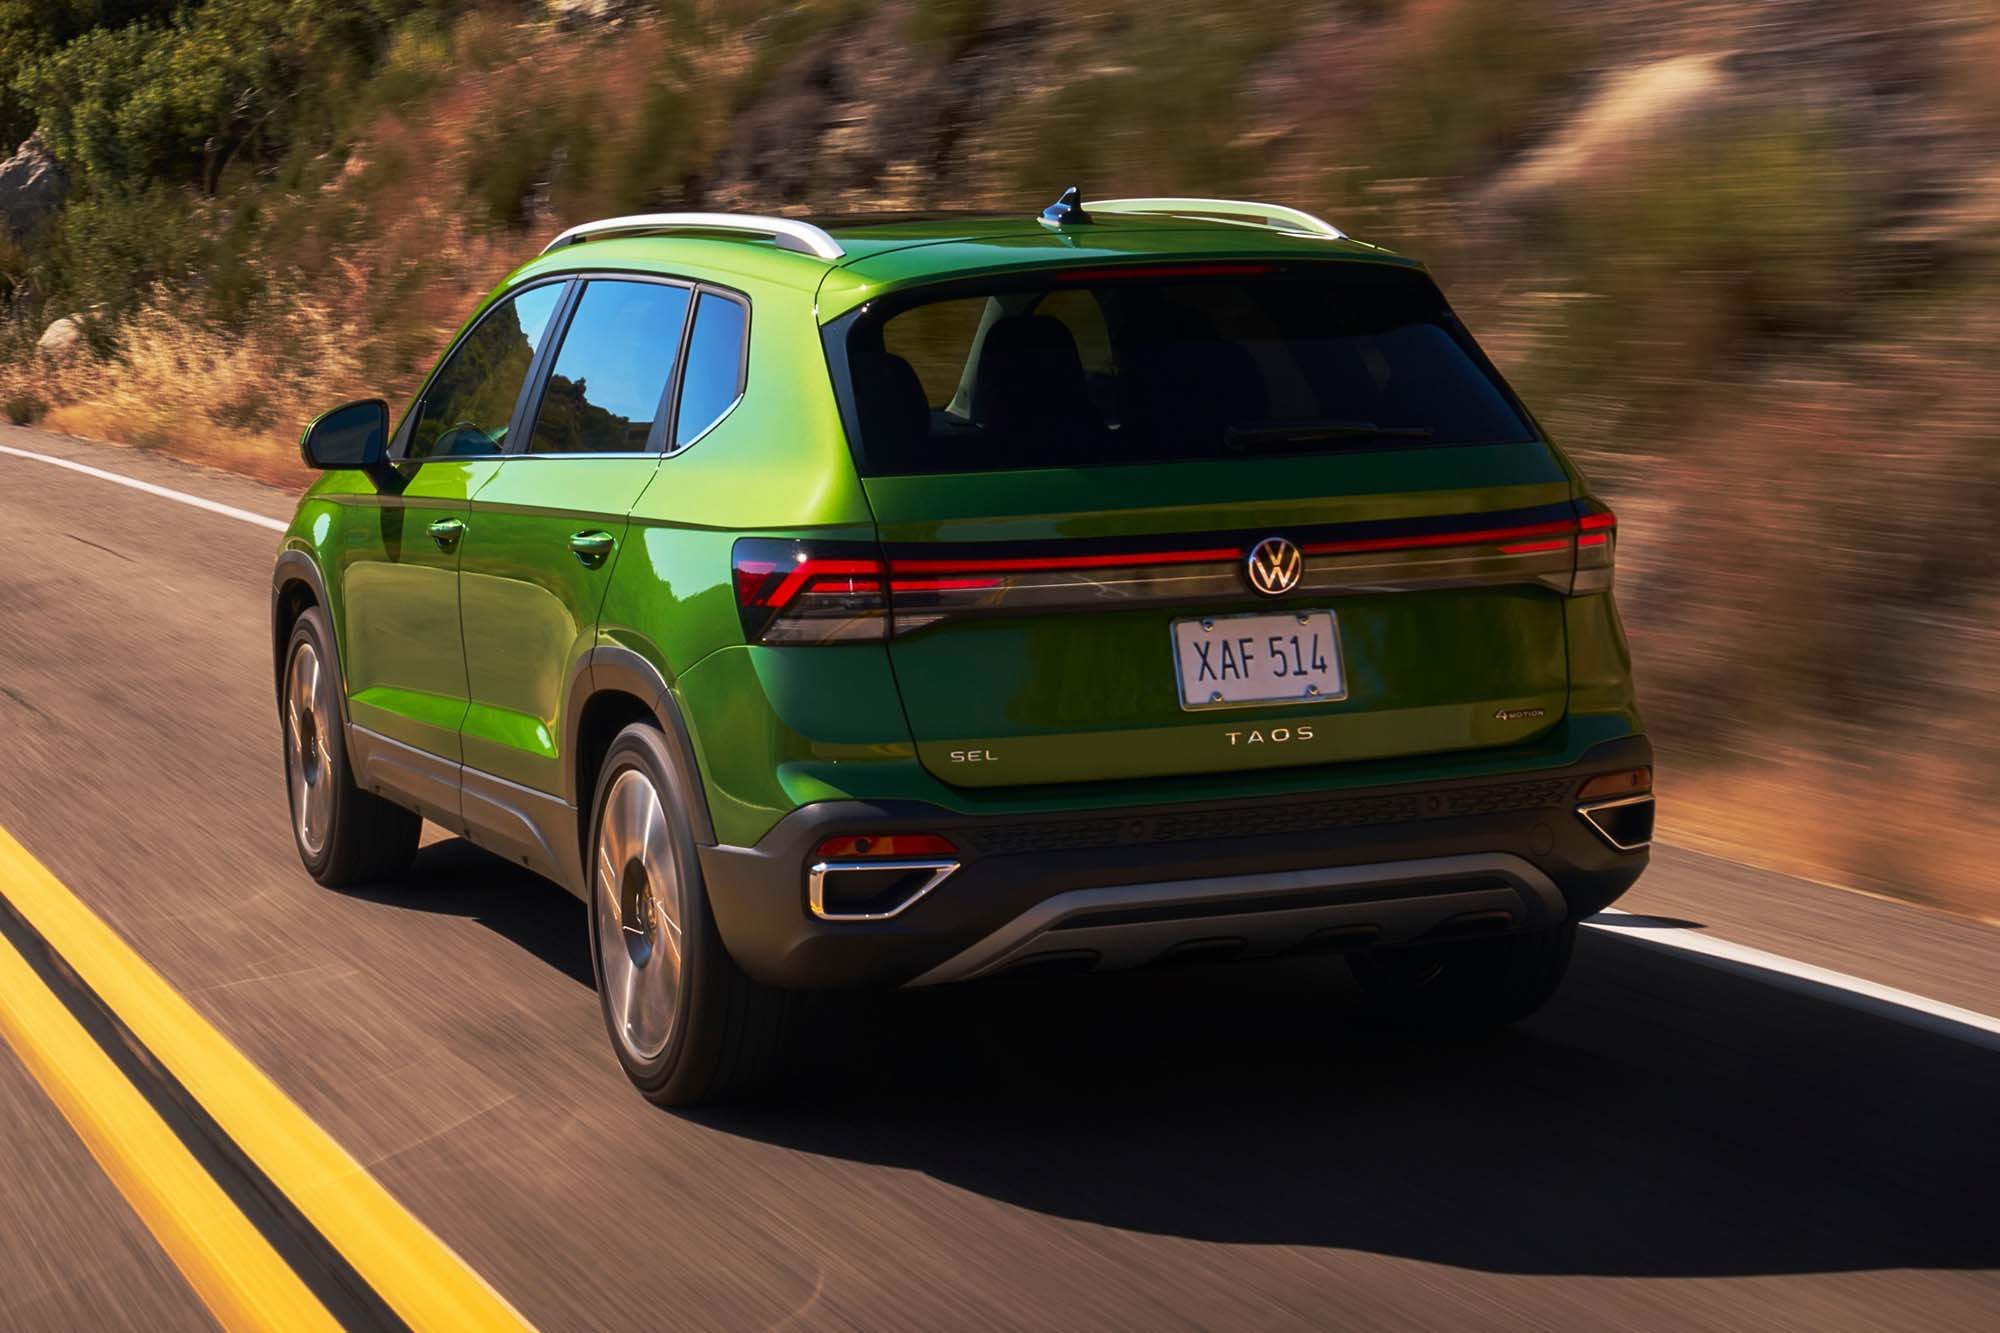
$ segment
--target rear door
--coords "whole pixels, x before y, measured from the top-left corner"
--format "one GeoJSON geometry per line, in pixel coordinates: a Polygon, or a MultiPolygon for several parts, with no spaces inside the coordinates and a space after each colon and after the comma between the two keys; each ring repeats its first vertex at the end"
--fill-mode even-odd
{"type": "Polygon", "coordinates": [[[628,277],[592,277],[579,284],[548,366],[540,372],[538,398],[524,418],[522,439],[472,505],[460,582],[470,704],[462,730],[470,803],[473,771],[554,796],[565,791],[561,726],[577,666],[587,652],[632,507],[657,471],[670,423],[671,396],[695,294],[690,284],[628,277]]]}
{"type": "Polygon", "coordinates": [[[852,376],[860,464],[890,570],[892,660],[922,761],[943,780],[973,786],[1096,780],[1371,759],[1522,742],[1561,719],[1568,689],[1562,604],[1574,567],[1572,482],[1422,274],[1375,265],[1206,265],[1187,273],[1091,271],[876,303],[829,332],[836,372],[852,376]]]}

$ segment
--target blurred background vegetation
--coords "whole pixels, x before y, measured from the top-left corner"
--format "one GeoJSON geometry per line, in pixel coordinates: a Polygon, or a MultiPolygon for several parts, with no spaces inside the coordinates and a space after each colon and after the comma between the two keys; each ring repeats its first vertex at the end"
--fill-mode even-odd
{"type": "Polygon", "coordinates": [[[818,209],[1039,206],[1074,181],[1090,194],[1247,194],[1313,208],[1359,236],[1425,257],[1497,360],[1622,514],[1621,596],[1662,758],[1667,836],[1754,861],[1991,916],[2000,913],[2000,879],[1988,851],[2000,827],[2000,0],[1091,0],[790,0],[0,0],[0,410],[16,422],[140,445],[295,485],[297,428],[315,409],[364,393],[403,398],[479,295],[568,221],[651,207],[818,209]]]}

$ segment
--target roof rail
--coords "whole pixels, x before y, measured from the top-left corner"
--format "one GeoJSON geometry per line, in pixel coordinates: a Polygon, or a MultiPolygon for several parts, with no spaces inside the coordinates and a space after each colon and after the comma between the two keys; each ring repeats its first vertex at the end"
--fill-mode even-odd
{"type": "Polygon", "coordinates": [[[1241,219],[1248,223],[1332,239],[1346,239],[1346,233],[1333,224],[1302,210],[1268,203],[1200,198],[1161,197],[1094,201],[1091,206],[1095,211],[1109,213],[1159,213],[1193,218],[1206,217],[1227,221],[1241,219]]]}
{"type": "Polygon", "coordinates": [[[724,232],[772,237],[778,247],[830,261],[842,258],[846,252],[824,229],[800,220],[744,214],[710,213],[660,213],[623,216],[585,223],[563,231],[544,248],[543,255],[569,244],[618,236],[669,234],[679,232],[724,232]]]}

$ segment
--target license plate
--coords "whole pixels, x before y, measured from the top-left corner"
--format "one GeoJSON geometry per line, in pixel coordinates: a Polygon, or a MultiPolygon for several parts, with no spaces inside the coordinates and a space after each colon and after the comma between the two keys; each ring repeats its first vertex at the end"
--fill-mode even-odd
{"type": "Polygon", "coordinates": [[[1184,710],[1285,702],[1327,702],[1344,699],[1347,691],[1334,612],[1315,610],[1283,614],[1255,614],[1193,618],[1173,622],[1175,665],[1184,710]]]}

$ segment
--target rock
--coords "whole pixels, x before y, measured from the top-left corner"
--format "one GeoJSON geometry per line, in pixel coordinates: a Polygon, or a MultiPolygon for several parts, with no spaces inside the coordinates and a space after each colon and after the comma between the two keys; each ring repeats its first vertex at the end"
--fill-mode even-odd
{"type": "Polygon", "coordinates": [[[60,357],[68,354],[80,344],[84,335],[81,324],[76,317],[63,317],[52,322],[43,332],[37,342],[37,347],[42,353],[54,357],[60,357]]]}
{"type": "Polygon", "coordinates": [[[16,238],[24,235],[61,206],[66,189],[66,180],[58,164],[42,145],[37,133],[24,142],[11,156],[0,162],[0,226],[16,238]]]}
{"type": "Polygon", "coordinates": [[[1730,94],[1731,80],[1723,52],[1675,56],[1609,74],[1585,104],[1547,142],[1504,173],[1487,191],[1483,203],[1499,207],[1531,202],[1629,168],[1633,151],[1650,143],[1686,134],[1699,116],[1730,94]]]}
{"type": "Polygon", "coordinates": [[[576,31],[616,25],[642,7],[643,0],[547,0],[546,9],[558,26],[567,31],[576,31]]]}

